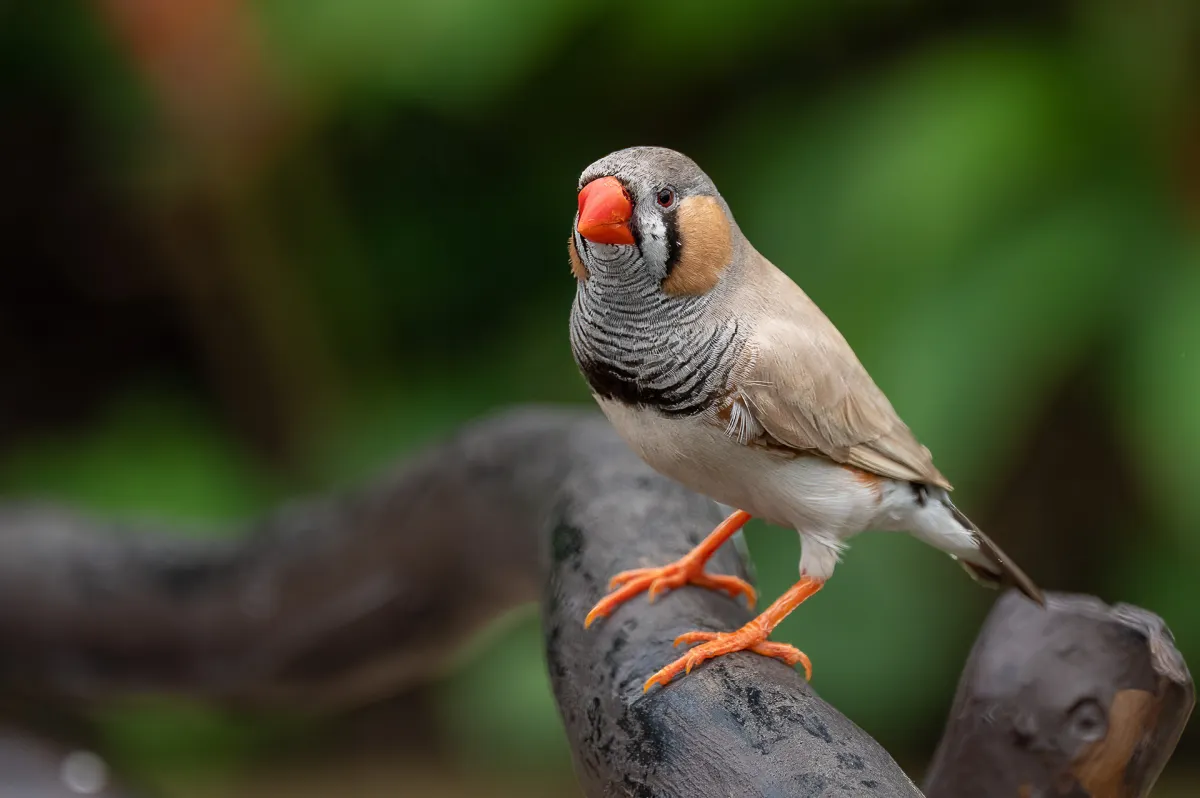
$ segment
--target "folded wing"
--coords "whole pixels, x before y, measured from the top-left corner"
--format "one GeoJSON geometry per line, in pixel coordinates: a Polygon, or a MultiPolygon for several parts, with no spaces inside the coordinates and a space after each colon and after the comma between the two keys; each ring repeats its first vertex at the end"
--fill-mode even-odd
{"type": "Polygon", "coordinates": [[[746,348],[736,388],[752,416],[776,442],[801,452],[812,453],[883,476],[951,488],[950,484],[934,465],[928,449],[919,443],[856,357],[848,343],[806,295],[797,291],[803,299],[798,318],[770,316],[759,325],[746,348]]]}

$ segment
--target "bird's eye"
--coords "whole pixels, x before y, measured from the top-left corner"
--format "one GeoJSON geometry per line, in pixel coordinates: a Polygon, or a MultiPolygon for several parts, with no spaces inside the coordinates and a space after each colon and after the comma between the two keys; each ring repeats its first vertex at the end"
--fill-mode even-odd
{"type": "Polygon", "coordinates": [[[664,208],[669,208],[675,203],[675,192],[670,188],[663,188],[658,193],[656,199],[658,204],[664,208]]]}

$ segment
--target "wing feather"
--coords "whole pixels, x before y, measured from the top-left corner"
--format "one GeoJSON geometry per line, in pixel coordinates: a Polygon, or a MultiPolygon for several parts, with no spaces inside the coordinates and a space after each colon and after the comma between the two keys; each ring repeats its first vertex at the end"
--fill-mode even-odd
{"type": "Polygon", "coordinates": [[[932,484],[951,490],[951,485],[934,465],[928,449],[920,444],[858,360],[849,345],[823,313],[797,288],[805,306],[803,312],[781,317],[773,314],[762,320],[746,347],[735,388],[760,426],[776,441],[799,452],[814,453],[886,477],[932,484]]]}

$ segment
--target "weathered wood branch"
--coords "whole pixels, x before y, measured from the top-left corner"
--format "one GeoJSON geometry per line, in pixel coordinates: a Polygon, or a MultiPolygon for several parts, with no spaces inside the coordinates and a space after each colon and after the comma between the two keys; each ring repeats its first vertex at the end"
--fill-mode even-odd
{"type": "Polygon", "coordinates": [[[1067,796],[1071,798],[1140,798],[1149,794],[1181,735],[1195,703],[1194,684],[1163,620],[1140,608],[1119,604],[1111,607],[1090,596],[1049,594],[1045,612],[1013,592],[999,599],[983,628],[966,665],[943,737],[927,775],[925,789],[928,798],[1039,796],[1067,796]]]}
{"type": "Polygon", "coordinates": [[[173,535],[166,525],[102,523],[50,505],[0,509],[0,683],[6,691],[83,702],[133,692],[174,692],[239,705],[279,705],[329,710],[376,699],[435,673],[455,647],[502,611],[536,600],[540,588],[538,536],[578,448],[607,433],[592,413],[532,407],[470,426],[451,439],[426,450],[367,487],[344,496],[303,501],[282,508],[242,534],[197,539],[173,535]]]}
{"type": "MultiPolygon", "coordinates": [[[[386,696],[437,673],[455,648],[496,615],[541,596],[548,668],[582,783],[589,796],[868,795],[917,796],[921,794],[876,742],[815,695],[797,672],[773,660],[742,653],[711,662],[665,688],[641,694],[644,677],[678,654],[669,641],[689,628],[731,629],[750,617],[743,605],[708,591],[685,587],[650,605],[643,597],[585,631],[581,620],[618,569],[667,562],[686,551],[721,518],[717,507],[646,468],[595,413],[533,407],[508,412],[467,427],[365,488],[340,498],[300,501],[271,515],[243,536],[201,540],[169,536],[156,526],[101,523],[53,506],[0,508],[0,686],[8,698],[55,699],[72,704],[146,692],[171,692],[233,705],[332,711],[386,696]]],[[[1129,607],[1085,613],[1065,610],[1075,600],[1055,597],[1048,614],[1014,596],[1001,601],[975,649],[928,783],[929,796],[1012,794],[1026,784],[1034,796],[1068,771],[1093,798],[1144,794],[1104,792],[1122,752],[1129,780],[1149,787],[1167,759],[1192,706],[1191,681],[1158,619],[1129,607]],[[1118,663],[1094,671],[1090,696],[1105,714],[1104,736],[1064,750],[1061,762],[1005,791],[983,792],[1014,773],[1015,753],[1001,743],[1030,718],[1056,718],[1077,706],[1076,675],[1062,669],[1073,657],[1032,657],[1061,626],[1064,611],[1073,618],[1069,640],[1091,652],[1088,661],[1118,663]],[[1024,663],[1028,690],[1014,690],[1006,663],[1024,663]],[[998,715],[1013,718],[1008,731],[988,724],[998,715]],[[1135,727],[1144,732],[1135,746],[1127,743],[1135,727]]],[[[712,560],[713,571],[746,575],[743,561],[731,543],[712,560]]],[[[1069,715],[1080,733],[1098,733],[1069,715]]]]}
{"type": "MultiPolygon", "coordinates": [[[[710,591],[687,586],[651,604],[641,597],[585,631],[580,620],[605,591],[609,576],[628,568],[669,562],[686,553],[723,518],[717,506],[655,475],[625,455],[617,441],[588,452],[587,467],[570,474],[555,514],[550,544],[551,564],[543,598],[543,624],[551,679],[570,741],[579,778],[589,796],[809,796],[832,795],[919,796],[919,791],[879,744],[816,695],[797,671],[777,661],[746,653],[719,658],[663,688],[642,693],[646,677],[680,654],[671,644],[675,636],[692,629],[730,630],[752,617],[744,605],[710,591]]],[[[709,571],[750,577],[732,540],[709,562],[709,571]]]]}
{"type": "MultiPolygon", "coordinates": [[[[348,499],[302,503],[273,515],[248,537],[220,542],[187,540],[92,523],[77,515],[47,508],[8,510],[0,518],[0,673],[6,687],[74,700],[108,698],[127,692],[168,691],[230,702],[334,707],[390,692],[435,669],[443,654],[490,617],[536,595],[544,581],[550,670],[581,773],[593,795],[604,785],[639,785],[640,794],[726,795],[731,789],[819,795],[823,785],[873,783],[876,795],[920,795],[876,742],[810,692],[799,674],[777,662],[743,654],[703,669],[668,689],[640,698],[640,680],[671,655],[671,637],[691,627],[725,628],[748,617],[744,607],[691,588],[585,631],[581,620],[615,567],[680,554],[719,518],[714,505],[656,474],[631,453],[598,415],[535,410],[512,413],[471,426],[375,485],[348,499]],[[544,559],[539,563],[538,540],[549,540],[544,559]]],[[[732,547],[713,561],[719,571],[742,567],[732,547]]]]}

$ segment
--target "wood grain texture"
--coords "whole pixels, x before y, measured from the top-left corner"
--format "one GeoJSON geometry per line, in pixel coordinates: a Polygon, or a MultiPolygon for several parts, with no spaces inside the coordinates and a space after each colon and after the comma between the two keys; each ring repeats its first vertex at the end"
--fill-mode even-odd
{"type": "Polygon", "coordinates": [[[1122,604],[1110,606],[1091,596],[1048,593],[1045,611],[1012,591],[998,600],[972,651],[961,680],[949,721],[925,782],[927,798],[1039,796],[1068,796],[1072,798],[1140,798],[1147,796],[1174,749],[1194,706],[1195,694],[1190,674],[1163,621],[1148,611],[1122,604]]]}
{"type": "MultiPolygon", "coordinates": [[[[585,631],[582,618],[621,569],[670,562],[689,550],[723,518],[722,509],[648,469],[595,411],[529,405],[474,422],[355,491],[287,504],[236,536],[200,540],[173,535],[168,525],[101,522],[58,506],[34,505],[0,507],[0,688],[9,721],[23,717],[22,705],[38,718],[140,693],[169,693],[231,707],[339,713],[438,677],[456,649],[493,618],[540,597],[547,667],[581,783],[587,796],[917,796],[921,794],[877,743],[814,693],[798,672],[774,660],[742,652],[706,664],[666,687],[642,694],[643,679],[679,654],[670,641],[689,629],[734,630],[751,617],[743,603],[690,586],[648,603],[641,596],[585,631]]],[[[1053,594],[1046,612],[1012,592],[999,599],[967,664],[953,711],[927,780],[927,796],[1133,798],[1144,796],[1170,757],[1195,700],[1191,678],[1160,619],[1142,609],[1053,594]]],[[[10,745],[0,737],[0,782],[39,770],[21,731],[10,745]]],[[[716,553],[708,568],[748,578],[735,538],[716,553]]]]}
{"type": "MultiPolygon", "coordinates": [[[[586,795],[660,796],[920,796],[919,791],[877,743],[813,693],[796,670],[749,653],[705,665],[675,684],[642,696],[641,681],[676,655],[670,640],[691,628],[732,629],[750,618],[742,604],[707,591],[685,587],[650,606],[639,600],[586,631],[582,621],[615,569],[666,561],[685,552],[723,518],[717,506],[650,470],[597,413],[532,406],[473,423],[368,486],[336,498],[318,498],[279,509],[238,539],[195,541],[149,529],[99,523],[57,507],[26,507],[0,511],[0,680],[7,696],[31,698],[36,712],[51,702],[76,706],[144,692],[165,692],[232,706],[337,711],[380,698],[437,675],[451,652],[489,619],[542,595],[550,677],[586,795]]],[[[727,545],[711,560],[711,570],[745,573],[734,547],[727,545]]]]}
{"type": "MultiPolygon", "coordinates": [[[[671,643],[678,634],[694,629],[733,630],[750,620],[752,613],[729,596],[688,586],[650,603],[640,596],[585,630],[581,620],[604,594],[608,578],[619,570],[671,562],[689,551],[725,517],[721,508],[653,472],[615,439],[595,438],[579,455],[578,466],[566,475],[562,497],[552,521],[549,570],[542,601],[547,663],[581,783],[587,796],[706,797],[747,796],[920,796],[920,792],[882,747],[838,711],[818,697],[799,672],[779,662],[750,653],[733,654],[705,664],[664,687],[642,693],[645,678],[680,655],[671,643]]],[[[733,539],[716,552],[705,570],[750,578],[733,539]]]]}

